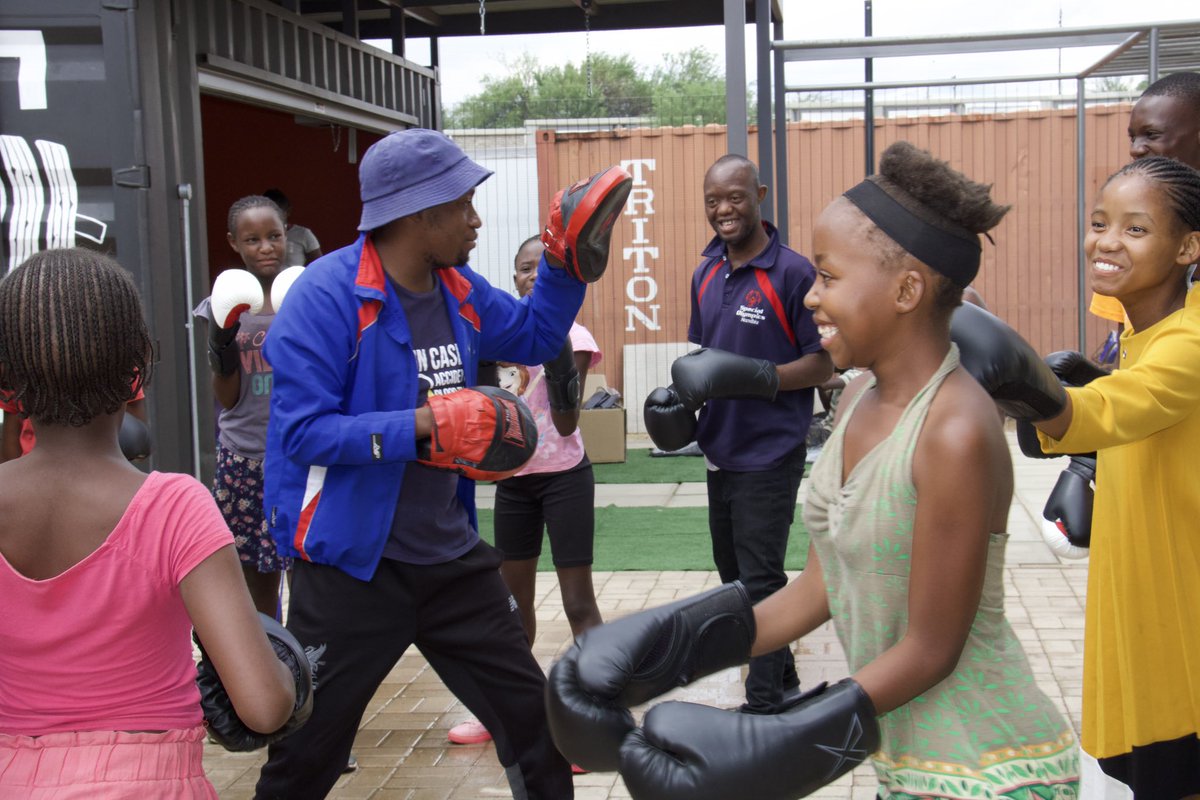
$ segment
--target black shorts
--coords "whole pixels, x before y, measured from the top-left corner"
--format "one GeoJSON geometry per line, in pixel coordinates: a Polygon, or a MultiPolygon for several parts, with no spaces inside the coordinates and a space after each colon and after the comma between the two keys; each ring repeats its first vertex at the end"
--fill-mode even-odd
{"type": "Polygon", "coordinates": [[[526,560],[540,557],[544,528],[549,534],[553,564],[559,568],[591,565],[593,561],[594,525],[594,478],[592,466],[585,456],[580,465],[564,472],[525,475],[508,478],[496,484],[494,515],[495,546],[504,560],[526,560]]]}

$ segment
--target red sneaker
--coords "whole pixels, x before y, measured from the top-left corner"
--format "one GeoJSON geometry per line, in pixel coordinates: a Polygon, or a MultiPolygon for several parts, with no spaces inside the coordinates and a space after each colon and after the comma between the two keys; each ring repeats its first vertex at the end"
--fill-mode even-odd
{"type": "Polygon", "coordinates": [[[573,774],[588,774],[590,770],[587,770],[577,765],[571,764],[571,770],[573,774]]]}
{"type": "Polygon", "coordinates": [[[447,737],[450,742],[456,744],[477,744],[489,741],[493,738],[483,724],[475,718],[471,718],[451,728],[447,737]]]}

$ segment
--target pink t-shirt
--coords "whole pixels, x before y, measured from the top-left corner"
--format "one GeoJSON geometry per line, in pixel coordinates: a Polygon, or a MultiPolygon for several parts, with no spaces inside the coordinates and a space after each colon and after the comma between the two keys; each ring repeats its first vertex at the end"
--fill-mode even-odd
{"type": "MultiPolygon", "coordinates": [[[[578,428],[566,437],[559,435],[551,417],[547,392],[543,379],[543,368],[539,366],[512,365],[505,363],[498,366],[500,387],[512,392],[522,398],[533,414],[539,433],[538,446],[532,458],[516,475],[538,474],[563,471],[580,464],[584,455],[582,436],[578,428]]],[[[589,369],[600,363],[602,356],[596,342],[588,330],[578,323],[574,323],[569,333],[574,352],[587,352],[591,354],[589,369]]]]}
{"type": "Polygon", "coordinates": [[[120,521],[99,548],[59,576],[34,582],[15,571],[0,553],[0,596],[4,599],[0,621],[0,734],[25,735],[98,730],[162,730],[192,727],[202,722],[190,634],[191,622],[180,595],[179,582],[203,560],[234,540],[208,490],[191,476],[152,472],[132,499],[120,521]]]}

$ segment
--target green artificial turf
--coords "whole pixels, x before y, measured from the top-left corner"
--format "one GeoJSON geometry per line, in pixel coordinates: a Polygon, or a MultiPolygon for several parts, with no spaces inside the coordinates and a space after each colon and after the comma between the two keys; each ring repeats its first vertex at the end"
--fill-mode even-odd
{"type": "MultiPolygon", "coordinates": [[[[704,458],[699,456],[650,456],[650,449],[627,449],[626,462],[597,464],[592,465],[596,484],[610,484],[627,483],[631,484],[701,482],[706,482],[706,470],[704,458]]],[[[811,466],[810,462],[806,467],[806,476],[811,466]]]]}
{"type": "MultiPolygon", "coordinates": [[[[638,570],[647,571],[690,570],[714,570],[708,529],[707,508],[607,507],[595,509],[596,533],[594,571],[638,570]]],[[[808,538],[798,510],[792,527],[785,565],[788,570],[803,569],[808,549],[808,538]]],[[[493,511],[480,509],[479,516],[481,533],[487,541],[493,542],[493,511]]],[[[549,541],[544,540],[539,566],[540,572],[553,569],[549,541]]],[[[673,461],[684,457],[677,457],[658,460],[673,461]]]]}
{"type": "Polygon", "coordinates": [[[651,457],[649,448],[626,450],[626,462],[616,463],[594,464],[593,469],[596,483],[601,484],[628,483],[663,483],[704,482],[706,469],[703,457],[697,456],[679,456],[651,457]]]}

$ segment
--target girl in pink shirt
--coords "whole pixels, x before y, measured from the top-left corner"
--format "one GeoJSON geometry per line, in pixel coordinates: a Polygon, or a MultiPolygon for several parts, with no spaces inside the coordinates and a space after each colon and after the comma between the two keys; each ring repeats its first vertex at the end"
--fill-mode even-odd
{"type": "Polygon", "coordinates": [[[37,424],[38,446],[24,458],[0,464],[0,657],[0,798],[216,798],[202,767],[203,727],[190,634],[193,624],[224,684],[239,718],[254,731],[275,732],[289,719],[296,697],[292,674],[275,656],[250,602],[229,531],[206,489],[190,476],[140,472],[122,456],[116,436],[127,404],[150,378],[152,350],[135,286],[117,262],[92,251],[77,249],[38,252],[0,282],[0,391],[13,397],[37,424]]]}
{"type": "MultiPolygon", "coordinates": [[[[501,574],[516,599],[530,643],[536,638],[536,620],[533,605],[534,584],[542,543],[543,527],[547,527],[566,615],[574,636],[602,623],[592,586],[594,477],[578,427],[579,409],[563,411],[551,409],[543,366],[499,365],[499,384],[523,399],[533,413],[540,435],[535,455],[516,475],[497,484],[495,511],[495,540],[503,558],[501,574]]],[[[534,290],[537,267],[544,248],[536,236],[522,244],[515,258],[514,280],[519,296],[524,297],[534,290]]],[[[580,386],[584,384],[589,368],[599,363],[602,357],[596,342],[586,328],[576,322],[569,333],[580,386]]]]}
{"type": "MultiPolygon", "coordinates": [[[[514,476],[497,483],[494,514],[495,544],[503,559],[500,571],[517,604],[530,644],[536,637],[536,617],[534,607],[535,578],[545,529],[548,533],[565,613],[575,637],[603,622],[595,597],[592,579],[594,532],[594,478],[591,462],[587,459],[578,425],[579,409],[564,411],[551,409],[544,367],[501,363],[496,366],[500,387],[519,396],[534,415],[540,438],[533,458],[514,476]]],[[[538,236],[523,242],[515,258],[514,282],[521,298],[533,291],[538,263],[544,249],[538,236]]],[[[601,361],[601,352],[587,328],[575,323],[569,333],[580,388],[584,384],[588,369],[601,361]]],[[[491,737],[479,720],[469,719],[451,728],[447,737],[454,744],[468,744],[486,741],[491,737]]]]}

